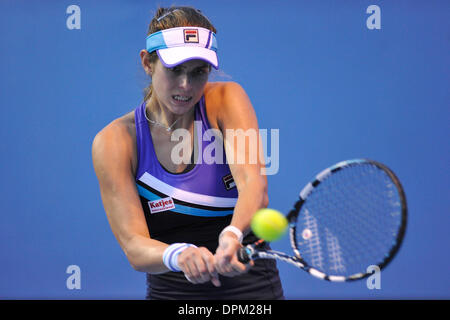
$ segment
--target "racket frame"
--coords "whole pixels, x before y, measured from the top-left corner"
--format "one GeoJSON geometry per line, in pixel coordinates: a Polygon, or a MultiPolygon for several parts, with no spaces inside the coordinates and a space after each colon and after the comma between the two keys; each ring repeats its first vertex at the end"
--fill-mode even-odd
{"type": "Polygon", "coordinates": [[[299,200],[294,204],[294,208],[288,213],[287,217],[289,225],[290,242],[294,252],[295,256],[289,255],[282,252],[271,250],[263,250],[257,249],[265,242],[261,240],[255,243],[244,247],[244,251],[240,253],[239,260],[245,262],[251,259],[276,259],[284,261],[304,270],[313,276],[320,279],[335,282],[345,282],[359,280],[368,277],[372,273],[365,272],[353,274],[349,276],[331,275],[326,274],[312,267],[302,258],[301,253],[297,245],[297,220],[302,207],[308,197],[320,183],[324,181],[330,175],[346,167],[363,163],[368,163],[373,165],[387,174],[395,185],[398,192],[401,203],[401,220],[395,243],[391,248],[383,260],[375,264],[380,270],[386,267],[390,263],[397,253],[401,246],[405,235],[407,222],[407,206],[406,197],[402,186],[398,178],[388,167],[381,163],[370,159],[354,159],[340,162],[320,172],[313,181],[307,184],[302,190],[299,195],[299,200]]]}

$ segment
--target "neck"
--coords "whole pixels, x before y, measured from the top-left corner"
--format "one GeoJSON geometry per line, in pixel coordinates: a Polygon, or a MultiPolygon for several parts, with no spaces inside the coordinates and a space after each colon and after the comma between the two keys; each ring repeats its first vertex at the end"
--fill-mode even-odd
{"type": "Polygon", "coordinates": [[[170,128],[172,132],[175,128],[182,128],[189,129],[193,123],[194,117],[195,108],[193,107],[185,113],[180,115],[172,113],[166,108],[161,105],[157,99],[152,96],[146,104],[146,114],[149,120],[151,120],[157,123],[166,128],[170,128]]]}

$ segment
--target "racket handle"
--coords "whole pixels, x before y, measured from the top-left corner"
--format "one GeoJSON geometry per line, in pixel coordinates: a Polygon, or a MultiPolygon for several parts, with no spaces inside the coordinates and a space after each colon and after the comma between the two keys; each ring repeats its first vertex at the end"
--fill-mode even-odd
{"type": "Polygon", "coordinates": [[[245,247],[243,247],[238,250],[237,255],[238,260],[242,263],[245,264],[249,263],[251,259],[250,260],[249,250],[245,247]]]}

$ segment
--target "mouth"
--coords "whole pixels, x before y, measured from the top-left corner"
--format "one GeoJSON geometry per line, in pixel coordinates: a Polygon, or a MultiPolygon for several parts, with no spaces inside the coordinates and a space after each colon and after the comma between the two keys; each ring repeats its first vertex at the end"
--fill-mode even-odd
{"type": "Polygon", "coordinates": [[[174,100],[178,102],[180,102],[185,103],[190,101],[191,99],[192,101],[192,96],[173,95],[172,98],[174,100]]]}

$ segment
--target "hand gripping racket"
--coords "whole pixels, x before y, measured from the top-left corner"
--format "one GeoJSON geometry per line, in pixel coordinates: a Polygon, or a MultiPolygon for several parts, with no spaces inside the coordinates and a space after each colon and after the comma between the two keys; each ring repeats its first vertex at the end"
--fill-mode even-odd
{"type": "Polygon", "coordinates": [[[370,275],[373,269],[368,266],[376,266],[381,270],[393,259],[400,247],[405,234],[407,219],[407,206],[404,191],[398,179],[392,171],[381,163],[366,159],[355,159],[341,162],[320,172],[314,180],[306,185],[300,193],[299,199],[287,216],[289,223],[291,245],[295,255],[289,255],[282,252],[260,249],[264,241],[260,240],[238,250],[238,259],[244,263],[257,259],[280,259],[301,268],[316,277],[324,280],[340,282],[362,279],[370,275]]]}

